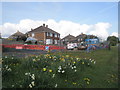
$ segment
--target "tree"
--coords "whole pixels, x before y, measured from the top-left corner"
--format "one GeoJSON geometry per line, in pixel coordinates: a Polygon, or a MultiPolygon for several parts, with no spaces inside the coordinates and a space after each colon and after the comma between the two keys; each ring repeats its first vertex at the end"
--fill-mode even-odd
{"type": "Polygon", "coordinates": [[[119,40],[120,39],[115,36],[108,36],[107,41],[109,41],[111,45],[111,46],[115,46],[119,41],[119,40]]]}

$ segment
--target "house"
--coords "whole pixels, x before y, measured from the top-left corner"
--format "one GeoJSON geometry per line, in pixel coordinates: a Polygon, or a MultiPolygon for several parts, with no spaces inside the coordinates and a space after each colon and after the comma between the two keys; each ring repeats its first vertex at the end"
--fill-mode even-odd
{"type": "Polygon", "coordinates": [[[22,40],[23,37],[25,37],[25,34],[24,34],[18,30],[18,31],[7,38],[12,39],[19,41],[17,40],[22,40]]]}
{"type": "Polygon", "coordinates": [[[93,35],[87,35],[87,39],[91,39],[98,38],[97,36],[93,35]]]}
{"type": "Polygon", "coordinates": [[[60,34],[57,32],[47,27],[49,26],[47,24],[46,27],[44,23],[43,25],[38,27],[34,29],[30,29],[32,30],[26,33],[27,37],[32,37],[37,39],[39,43],[40,42],[41,42],[45,44],[59,44],[60,40],[60,34]]]}
{"type": "Polygon", "coordinates": [[[83,41],[87,38],[87,35],[82,33],[80,35],[76,36],[76,38],[78,42],[79,43],[83,41]]]}
{"type": "Polygon", "coordinates": [[[76,37],[72,35],[68,34],[70,35],[65,36],[62,40],[63,44],[66,45],[68,43],[75,43],[76,41],[76,37]]]}

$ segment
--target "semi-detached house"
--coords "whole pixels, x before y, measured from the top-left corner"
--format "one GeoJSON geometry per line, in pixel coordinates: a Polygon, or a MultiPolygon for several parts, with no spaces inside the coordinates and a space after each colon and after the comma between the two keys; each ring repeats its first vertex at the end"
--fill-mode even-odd
{"type": "Polygon", "coordinates": [[[44,24],[43,25],[38,27],[34,29],[30,29],[32,30],[26,33],[26,35],[30,37],[36,38],[38,40],[36,41],[43,42],[45,44],[56,44],[60,43],[60,34],[57,32],[47,27],[49,26],[44,24]]]}

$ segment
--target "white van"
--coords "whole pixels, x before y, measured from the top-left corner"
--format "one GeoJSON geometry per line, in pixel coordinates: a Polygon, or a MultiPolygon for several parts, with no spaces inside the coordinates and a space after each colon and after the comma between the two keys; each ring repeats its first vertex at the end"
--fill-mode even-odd
{"type": "Polygon", "coordinates": [[[77,43],[68,43],[67,45],[67,49],[70,50],[72,50],[77,47],[77,43]]]}

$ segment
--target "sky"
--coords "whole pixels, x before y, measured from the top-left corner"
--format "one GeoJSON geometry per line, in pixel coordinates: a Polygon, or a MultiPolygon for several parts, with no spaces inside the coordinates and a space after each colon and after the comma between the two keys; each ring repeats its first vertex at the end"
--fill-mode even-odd
{"type": "Polygon", "coordinates": [[[2,4],[0,2],[0,6],[2,5],[2,14],[0,14],[0,22],[0,28],[2,35],[2,37],[7,37],[14,33],[18,30],[24,33],[31,30],[31,28],[36,28],[40,26],[44,23],[50,28],[60,33],[62,38],[69,34],[76,36],[83,32],[83,33],[87,34],[91,34],[96,35],[100,38],[103,39],[105,39],[110,35],[118,36],[118,3],[116,2],[2,2],[2,4]]]}

